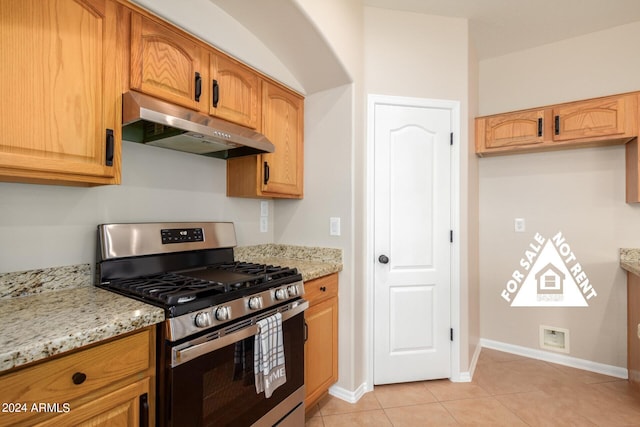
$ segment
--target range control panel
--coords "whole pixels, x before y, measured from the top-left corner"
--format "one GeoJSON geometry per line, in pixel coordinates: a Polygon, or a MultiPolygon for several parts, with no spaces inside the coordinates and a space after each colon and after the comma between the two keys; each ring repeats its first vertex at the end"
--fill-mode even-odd
{"type": "Polygon", "coordinates": [[[187,242],[204,242],[204,234],[202,228],[187,228],[185,229],[162,229],[161,234],[162,244],[184,243],[187,242]]]}

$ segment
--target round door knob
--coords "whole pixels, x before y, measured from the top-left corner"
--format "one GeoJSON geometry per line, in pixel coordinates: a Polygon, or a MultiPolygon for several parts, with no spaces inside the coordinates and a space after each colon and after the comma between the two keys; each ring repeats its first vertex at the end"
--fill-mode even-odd
{"type": "Polygon", "coordinates": [[[380,255],[378,259],[379,262],[383,264],[387,264],[389,262],[389,258],[385,255],[380,255]]]}

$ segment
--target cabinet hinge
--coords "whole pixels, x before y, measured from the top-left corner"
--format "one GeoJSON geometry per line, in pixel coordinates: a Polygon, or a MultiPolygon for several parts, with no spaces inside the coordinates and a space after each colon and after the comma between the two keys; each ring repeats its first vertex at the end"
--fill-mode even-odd
{"type": "Polygon", "coordinates": [[[450,230],[450,242],[453,243],[453,230],[450,230]]]}
{"type": "Polygon", "coordinates": [[[453,341],[453,328],[450,328],[450,341],[453,341]]]}
{"type": "Polygon", "coordinates": [[[106,129],[105,152],[105,162],[106,166],[113,166],[114,150],[115,149],[114,144],[115,143],[114,138],[114,131],[111,129],[106,129]]]}
{"type": "Polygon", "coordinates": [[[452,131],[450,134],[450,145],[453,145],[453,140],[455,139],[453,137],[454,135],[452,131]]]}

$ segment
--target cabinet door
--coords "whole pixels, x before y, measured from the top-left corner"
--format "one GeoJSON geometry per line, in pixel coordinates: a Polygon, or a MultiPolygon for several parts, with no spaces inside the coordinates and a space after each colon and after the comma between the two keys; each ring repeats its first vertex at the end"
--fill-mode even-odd
{"type": "Polygon", "coordinates": [[[554,126],[553,141],[574,140],[595,137],[623,135],[627,127],[625,97],[616,97],[602,98],[578,102],[555,107],[553,109],[554,126]]]}
{"type": "Polygon", "coordinates": [[[311,307],[305,312],[305,320],[307,327],[308,336],[305,346],[305,383],[306,391],[305,406],[308,408],[327,392],[328,388],[337,381],[338,377],[338,298],[334,297],[326,300],[311,307]]]}
{"type": "Polygon", "coordinates": [[[116,4],[109,0],[1,0],[0,5],[0,63],[2,67],[0,113],[0,180],[84,185],[120,183],[120,125],[118,100],[121,62],[115,52],[117,34],[116,19],[116,4]]]}
{"type": "Polygon", "coordinates": [[[148,401],[145,405],[149,391],[149,380],[145,379],[136,383],[132,384],[100,397],[86,404],[72,408],[67,412],[36,425],[38,427],[67,425],[92,427],[107,426],[149,426],[150,417],[148,401]]]}
{"type": "Polygon", "coordinates": [[[543,143],[545,139],[545,109],[504,114],[478,119],[477,126],[477,133],[476,138],[480,138],[476,150],[480,152],[486,150],[533,145],[543,143]]]}
{"type": "Polygon", "coordinates": [[[168,27],[133,12],[131,18],[131,54],[130,87],[140,91],[195,110],[208,111],[207,92],[208,71],[201,66],[202,50],[196,42],[182,36],[168,27]]]}
{"type": "Polygon", "coordinates": [[[268,196],[279,197],[303,198],[303,130],[304,116],[303,99],[297,95],[280,87],[263,81],[263,133],[276,147],[275,152],[261,155],[263,164],[262,173],[262,194],[268,196]]]}
{"type": "Polygon", "coordinates": [[[261,115],[260,85],[261,81],[256,73],[247,67],[227,57],[214,53],[210,53],[210,62],[211,88],[212,93],[209,114],[254,129],[258,128],[261,115]]]}

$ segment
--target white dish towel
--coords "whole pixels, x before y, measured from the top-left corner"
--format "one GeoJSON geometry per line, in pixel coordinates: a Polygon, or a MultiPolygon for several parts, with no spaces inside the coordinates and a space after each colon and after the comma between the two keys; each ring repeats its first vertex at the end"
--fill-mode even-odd
{"type": "Polygon", "coordinates": [[[265,396],[269,398],[275,389],[286,382],[285,361],[282,326],[282,317],[281,313],[277,313],[257,322],[259,330],[254,339],[254,368],[256,391],[258,393],[265,392],[265,396]]]}

